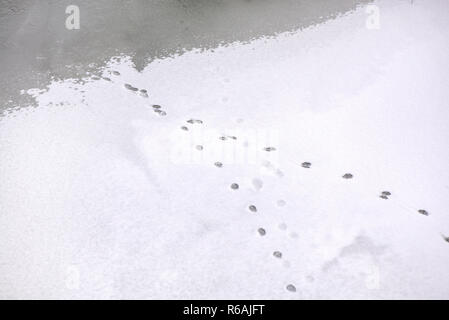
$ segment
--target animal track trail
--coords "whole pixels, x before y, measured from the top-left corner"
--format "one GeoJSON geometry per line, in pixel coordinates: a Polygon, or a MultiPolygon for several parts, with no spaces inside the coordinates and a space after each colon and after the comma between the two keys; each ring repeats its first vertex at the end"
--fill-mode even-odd
{"type": "Polygon", "coordinates": [[[250,205],[248,208],[250,211],[255,213],[256,211],[257,213],[257,207],[254,205],[250,205]]]}
{"type": "MultiPolygon", "coordinates": [[[[272,259],[281,260],[283,266],[288,268],[290,266],[290,262],[285,259],[280,247],[272,252],[272,259]]],[[[247,206],[248,212],[254,215],[255,225],[257,225],[258,216],[262,214],[268,214],[265,212],[261,212],[258,208],[256,203],[252,203],[247,206]]],[[[265,182],[260,178],[257,177],[252,179],[250,184],[256,192],[261,192],[265,182]]],[[[269,231],[264,225],[259,224],[255,231],[260,238],[266,238],[269,231]]],[[[270,163],[272,162],[265,162],[265,167],[281,178],[283,175],[282,171],[270,163]]],[[[224,142],[228,140],[237,140],[239,137],[223,134],[217,138],[224,142]]],[[[202,120],[192,118],[187,120],[187,124],[192,126],[204,124],[202,120]]],[[[238,182],[233,182],[229,185],[229,189],[233,192],[237,192],[240,190],[240,186],[238,182]]],[[[286,291],[294,293],[296,292],[296,288],[294,284],[290,283],[285,286],[286,291]]],[[[278,208],[284,207],[286,204],[286,200],[278,200],[276,203],[278,208]]],[[[269,152],[273,152],[277,150],[274,146],[264,148],[264,151],[269,152]]],[[[223,163],[220,161],[216,161],[213,165],[218,168],[223,168],[223,163]]],[[[185,131],[189,131],[190,127],[183,125],[185,126],[181,126],[181,130],[185,131]]],[[[198,150],[203,150],[203,146],[198,146],[194,147],[198,150]]]]}
{"type": "MultiPolygon", "coordinates": [[[[397,204],[396,205],[409,212],[415,214],[416,212],[424,216],[430,216],[429,212],[425,209],[419,208],[421,209],[417,209],[417,206],[411,206],[398,198],[393,196],[391,191],[385,190],[378,195],[379,198],[383,200],[388,200],[393,199],[393,202],[397,204]]],[[[355,178],[354,174],[349,172],[342,175],[342,178],[346,180],[350,180],[354,178],[355,178]]],[[[304,168],[309,169],[311,168],[311,163],[309,162],[304,162],[300,165],[304,168]]],[[[359,190],[360,193],[361,191],[364,195],[368,194],[362,191],[364,190],[359,190]]],[[[290,162],[297,164],[296,162],[289,159],[290,162]]]]}
{"type": "MultiPolygon", "coordinates": [[[[272,259],[280,261],[283,268],[290,268],[291,263],[283,252],[295,252],[290,248],[294,248],[299,238],[299,234],[296,231],[289,228],[286,222],[280,222],[277,226],[277,233],[275,226],[269,226],[264,224],[258,223],[259,217],[268,214],[274,214],[258,208],[257,203],[253,201],[247,205],[246,209],[248,213],[253,214],[255,225],[259,225],[256,229],[256,233],[260,239],[265,239],[265,241],[272,241],[273,237],[280,237],[286,239],[279,242],[276,248],[270,254],[272,259]],[[269,237],[266,236],[270,233],[269,237]]],[[[284,176],[283,171],[268,160],[264,160],[261,168],[281,178],[284,176]]],[[[264,181],[260,178],[256,177],[251,179],[250,184],[255,191],[260,194],[264,194],[264,181]]],[[[189,131],[191,126],[202,125],[204,121],[192,118],[186,121],[188,125],[181,126],[181,130],[185,131],[189,131]]],[[[285,210],[288,202],[283,199],[274,200],[275,206],[275,210],[285,210]]],[[[346,172],[340,176],[340,179],[348,180],[348,183],[356,178],[352,172],[346,172]]],[[[377,196],[383,200],[389,200],[393,193],[387,190],[384,190],[377,196]]],[[[216,138],[224,142],[231,140],[237,140],[237,137],[223,134],[216,138]]],[[[299,165],[304,169],[313,172],[312,163],[309,161],[304,161],[299,165]]],[[[285,285],[285,290],[291,293],[298,292],[294,283],[289,283],[285,285]]],[[[229,184],[229,189],[233,192],[238,192],[240,188],[239,182],[233,182],[229,184]]],[[[277,151],[276,146],[267,146],[262,149],[269,154],[277,151]]],[[[222,161],[216,161],[213,165],[217,168],[224,168],[222,161]]],[[[423,209],[417,209],[418,213],[425,216],[429,215],[427,211],[423,209]]],[[[196,145],[195,148],[199,151],[203,150],[203,145],[196,145]]],[[[443,239],[449,243],[449,237],[442,235],[443,239]]],[[[312,280],[310,274],[307,278],[310,283],[312,280]]],[[[161,108],[155,107],[156,111],[161,108]]]]}
{"type": "MultiPolygon", "coordinates": [[[[149,98],[148,90],[143,88],[139,89],[139,88],[129,83],[124,83],[123,86],[126,90],[132,93],[137,94],[142,97],[145,98],[149,98]]],[[[167,111],[163,110],[161,106],[157,104],[154,104],[151,106],[153,111],[154,112],[160,116],[163,117],[167,115],[167,111]]],[[[112,71],[111,74],[117,77],[121,75],[120,72],[116,71],[112,71]]],[[[188,131],[188,127],[182,125],[182,129],[188,131]]],[[[112,81],[110,78],[106,77],[102,78],[108,81],[112,81]]],[[[194,121],[198,121],[202,124],[201,120],[196,120],[194,121]]]]}
{"type": "MultiPolygon", "coordinates": [[[[416,214],[417,213],[426,217],[427,217],[431,214],[425,209],[421,208],[417,208],[417,206],[411,206],[405,203],[399,199],[395,197],[394,202],[399,206],[408,212],[416,214]]],[[[283,172],[279,169],[275,168],[273,164],[269,161],[266,161],[264,165],[267,170],[278,175],[280,177],[284,176],[283,172]]],[[[383,200],[389,200],[392,195],[391,191],[384,190],[378,197],[383,200]]],[[[350,172],[345,172],[341,177],[346,180],[350,180],[355,179],[354,174],[350,172]]],[[[305,161],[300,164],[302,168],[307,169],[312,169],[312,163],[308,161],[305,161]]],[[[268,146],[263,149],[268,153],[278,150],[275,146],[268,146]]],[[[238,119],[237,123],[241,123],[245,120],[241,119],[238,119]]],[[[288,159],[291,162],[297,164],[294,160],[288,159]]],[[[260,126],[263,126],[262,122],[257,124],[260,126]]],[[[444,237],[445,241],[448,238],[444,237]]]]}
{"type": "MultiPolygon", "coordinates": [[[[297,240],[297,233],[293,231],[288,232],[288,228],[286,223],[282,222],[278,224],[277,229],[282,233],[275,232],[277,227],[273,226],[272,235],[273,236],[268,240],[271,241],[275,240],[272,237],[281,238],[287,237],[288,241],[287,246],[294,246],[294,243],[290,243],[289,239],[290,240],[297,240]]],[[[282,239],[281,241],[277,240],[278,244],[275,246],[277,247],[271,254],[271,259],[277,260],[281,262],[280,266],[284,268],[290,268],[292,263],[284,258],[286,258],[284,252],[285,243],[282,239]]],[[[277,210],[282,210],[288,204],[284,199],[279,199],[273,202],[274,206],[271,212],[262,212],[259,214],[268,214],[275,215],[277,210]]],[[[262,163],[262,167],[281,177],[283,176],[281,169],[277,168],[270,162],[267,160],[262,163]]],[[[252,178],[252,184],[254,188],[257,192],[263,192],[262,188],[264,184],[263,180],[259,178],[252,178]]],[[[285,286],[285,290],[291,293],[296,293],[296,286],[292,283],[290,283],[285,286]]],[[[266,232],[266,228],[259,228],[258,231],[261,236],[265,236],[266,232]]],[[[263,150],[270,152],[277,150],[274,147],[268,147],[263,150]]]]}

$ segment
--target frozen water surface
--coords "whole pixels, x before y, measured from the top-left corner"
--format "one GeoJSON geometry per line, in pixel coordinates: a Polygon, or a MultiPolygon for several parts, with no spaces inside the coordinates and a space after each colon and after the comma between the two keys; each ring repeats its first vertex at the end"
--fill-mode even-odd
{"type": "Polygon", "coordinates": [[[141,9],[142,2],[131,0],[123,11],[116,1],[81,2],[81,29],[72,33],[57,25],[64,22],[65,1],[27,1],[4,1],[0,13],[2,44],[0,54],[2,95],[0,125],[0,298],[143,298],[222,299],[381,298],[449,298],[449,147],[449,90],[449,2],[444,0],[388,1],[316,1],[314,6],[303,1],[262,1],[156,1],[141,9]],[[375,29],[368,22],[367,3],[379,9],[380,21],[375,29]],[[36,35],[48,17],[49,35],[36,35]]]}

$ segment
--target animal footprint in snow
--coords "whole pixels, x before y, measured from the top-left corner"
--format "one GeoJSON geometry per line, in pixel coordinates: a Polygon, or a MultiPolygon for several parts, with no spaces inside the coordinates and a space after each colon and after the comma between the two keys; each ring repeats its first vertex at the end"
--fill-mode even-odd
{"type": "Polygon", "coordinates": [[[417,211],[419,212],[417,213],[423,214],[421,215],[429,216],[429,214],[426,210],[422,209],[421,209],[417,211]]]}
{"type": "MultiPolygon", "coordinates": [[[[166,114],[166,112],[162,110],[160,105],[152,105],[153,110],[154,112],[159,114],[161,116],[165,116],[166,114]]],[[[187,128],[188,131],[188,128],[186,127],[182,127],[183,130],[186,130],[183,128],[187,128]]]]}
{"type": "Polygon", "coordinates": [[[117,76],[121,75],[120,74],[120,72],[116,71],[112,71],[112,75],[113,74],[117,76]]]}
{"type": "Polygon", "coordinates": [[[276,151],[276,148],[274,147],[267,147],[263,149],[268,152],[276,151]]]}
{"type": "Polygon", "coordinates": [[[390,199],[388,198],[391,194],[391,192],[387,191],[383,191],[379,197],[383,199],[390,199]]]}
{"type": "Polygon", "coordinates": [[[228,136],[222,135],[224,136],[220,136],[219,139],[223,141],[226,141],[228,139],[237,140],[237,137],[233,136],[228,136]]]}
{"type": "Polygon", "coordinates": [[[282,258],[282,252],[278,251],[274,251],[273,254],[274,257],[280,259],[282,258]]]}
{"type": "Polygon", "coordinates": [[[251,205],[247,208],[252,212],[257,212],[257,207],[253,205],[251,205]]]}
{"type": "Polygon", "coordinates": [[[344,179],[352,179],[353,177],[354,176],[350,173],[347,173],[342,176],[344,179]]]}
{"type": "Polygon", "coordinates": [[[144,98],[148,98],[148,94],[146,89],[141,89],[139,92],[141,96],[146,97],[144,98]]]}
{"type": "Polygon", "coordinates": [[[154,112],[159,114],[161,116],[166,116],[166,112],[160,109],[154,109],[154,112]]]}
{"type": "Polygon", "coordinates": [[[308,168],[307,169],[311,167],[311,163],[309,162],[304,162],[300,165],[304,168],[308,168]]]}
{"type": "Polygon", "coordinates": [[[236,190],[239,189],[239,185],[236,183],[232,183],[230,187],[232,190],[236,190]]]}
{"type": "Polygon", "coordinates": [[[264,228],[260,228],[259,227],[258,232],[260,236],[265,236],[266,234],[266,230],[264,228]]]}
{"type": "Polygon", "coordinates": [[[138,91],[138,88],[134,87],[133,86],[129,84],[125,84],[124,87],[127,89],[135,92],[138,91]]]}
{"type": "Polygon", "coordinates": [[[193,124],[203,124],[203,121],[198,119],[191,119],[187,121],[188,123],[193,124]]]}
{"type": "Polygon", "coordinates": [[[290,285],[287,285],[286,289],[291,292],[296,292],[296,287],[292,284],[288,284],[290,285]]]}

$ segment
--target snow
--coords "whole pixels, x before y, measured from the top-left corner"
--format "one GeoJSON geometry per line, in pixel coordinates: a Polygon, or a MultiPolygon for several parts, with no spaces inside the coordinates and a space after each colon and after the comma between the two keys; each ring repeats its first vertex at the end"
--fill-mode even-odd
{"type": "Polygon", "coordinates": [[[314,27],[246,43],[237,42],[211,50],[197,50],[152,62],[141,72],[135,71],[128,57],[112,58],[103,74],[113,81],[87,79],[85,83],[70,79],[52,82],[50,86],[26,91],[38,101],[38,107],[22,109],[0,118],[0,298],[76,298],[260,299],[449,298],[449,244],[441,236],[449,236],[449,160],[448,59],[449,1],[375,1],[380,10],[380,30],[365,28],[366,13],[364,7],[314,27]],[[126,89],[125,84],[148,90],[149,99],[126,89]],[[153,111],[152,104],[161,105],[167,116],[161,116],[153,111]],[[387,200],[378,197],[383,190],[393,193],[387,200]],[[188,124],[188,119],[201,119],[203,123],[188,124]],[[420,208],[429,211],[429,217],[418,213],[420,208]],[[239,190],[230,189],[231,183],[239,183],[239,190]],[[305,161],[312,163],[309,169],[300,166],[305,161]],[[263,237],[257,232],[260,227],[267,231],[263,237]],[[354,174],[352,179],[341,178],[346,173],[354,174]],[[213,164],[219,160],[224,165],[220,169],[213,164]],[[297,292],[285,289],[292,283],[297,292]],[[275,250],[282,253],[281,259],[274,256],[275,250]],[[249,205],[257,206],[257,213],[250,210],[249,205]],[[237,138],[220,140],[223,135],[237,138]]]}

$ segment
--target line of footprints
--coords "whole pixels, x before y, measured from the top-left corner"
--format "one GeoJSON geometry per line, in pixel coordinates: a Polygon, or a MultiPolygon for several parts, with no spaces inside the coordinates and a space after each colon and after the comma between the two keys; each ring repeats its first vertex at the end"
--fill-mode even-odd
{"type": "MultiPolygon", "coordinates": [[[[124,88],[145,98],[149,97],[146,89],[140,89],[131,85],[126,83],[124,84],[124,88]]],[[[198,119],[190,119],[186,121],[187,125],[180,126],[180,129],[184,131],[189,131],[188,125],[199,125],[203,124],[203,121],[198,119]]],[[[167,114],[160,105],[152,105],[152,107],[154,112],[161,116],[166,116],[167,114]]],[[[380,199],[388,200],[393,194],[389,191],[382,191],[379,195],[380,199]]],[[[293,284],[289,284],[284,288],[290,292],[296,292],[298,288],[293,284]]],[[[267,234],[267,230],[262,227],[257,229],[258,235],[263,237],[267,234]]],[[[224,135],[219,137],[219,139],[224,141],[230,139],[237,140],[237,137],[233,136],[224,135]]],[[[283,258],[282,252],[277,250],[272,253],[274,258],[279,259],[283,258]]],[[[253,204],[248,206],[248,210],[253,213],[257,213],[258,211],[257,207],[253,204]]],[[[351,173],[346,173],[342,175],[342,179],[353,179],[354,175],[351,173]]],[[[229,186],[231,190],[237,191],[240,187],[238,183],[233,183],[229,186]]],[[[300,165],[306,169],[311,169],[312,163],[308,162],[304,162],[300,165]]],[[[272,146],[264,147],[264,151],[268,152],[272,152],[276,151],[276,148],[272,146]]],[[[416,212],[425,216],[429,216],[428,210],[420,209],[416,212]]],[[[218,161],[214,163],[214,167],[221,168],[224,166],[222,162],[218,161]]],[[[278,226],[282,230],[287,230],[287,225],[283,223],[278,226]]],[[[283,206],[286,204],[284,200],[280,200],[277,202],[278,206],[283,206]]],[[[195,147],[198,151],[202,151],[204,147],[201,145],[196,145],[195,147]]],[[[442,235],[444,240],[449,243],[449,236],[442,235]]],[[[112,71],[112,74],[116,76],[120,76],[119,71],[112,71]]],[[[294,231],[290,234],[293,238],[298,236],[294,231]]],[[[104,80],[109,81],[113,81],[109,78],[103,77],[104,80]]],[[[287,266],[288,262],[286,262],[287,266]]]]}
{"type": "MultiPolygon", "coordinates": [[[[388,200],[391,195],[392,195],[390,191],[382,191],[379,196],[382,199],[388,200]]],[[[264,236],[267,234],[267,230],[263,227],[257,228],[257,232],[260,236],[264,236]]],[[[286,286],[286,290],[292,292],[296,292],[297,290],[294,284],[289,284],[286,286]]],[[[201,120],[195,119],[191,119],[186,122],[192,124],[201,124],[204,122],[201,120]]],[[[280,259],[283,257],[282,252],[278,251],[273,251],[273,257],[280,259]]],[[[254,204],[250,204],[248,208],[250,212],[257,213],[257,208],[254,204]]],[[[351,173],[346,173],[341,177],[344,179],[353,179],[354,175],[351,173]]],[[[300,165],[306,169],[310,169],[312,165],[310,162],[304,162],[300,165]]],[[[231,190],[239,190],[239,183],[232,183],[230,186],[231,190]]],[[[427,216],[430,214],[424,209],[419,209],[417,213],[427,216]]],[[[219,139],[222,140],[227,140],[227,138],[237,139],[237,137],[232,136],[220,136],[219,139]]],[[[276,147],[265,147],[264,150],[268,152],[276,151],[276,147]]],[[[219,168],[223,167],[223,162],[215,162],[214,165],[219,168]]],[[[285,206],[285,201],[283,200],[278,200],[278,206],[285,206]]],[[[287,227],[284,223],[279,226],[280,229],[285,230],[287,227]]],[[[181,129],[185,131],[189,130],[187,126],[182,126],[181,129]]],[[[449,242],[449,237],[442,236],[446,242],[449,242]]],[[[203,146],[196,146],[197,150],[203,150],[203,146]]],[[[291,235],[293,237],[297,237],[297,235],[294,231],[291,235]]]]}

